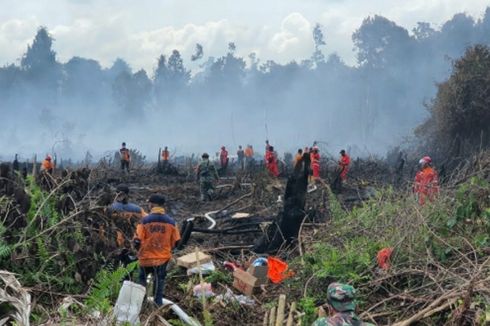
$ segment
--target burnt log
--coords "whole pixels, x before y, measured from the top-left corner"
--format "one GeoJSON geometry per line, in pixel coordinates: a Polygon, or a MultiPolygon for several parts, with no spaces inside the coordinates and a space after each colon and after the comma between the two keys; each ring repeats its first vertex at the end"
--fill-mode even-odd
{"type": "Polygon", "coordinates": [[[284,206],[282,210],[275,219],[273,223],[268,227],[263,236],[258,239],[252,250],[257,253],[271,253],[276,251],[285,245],[288,245],[297,238],[302,223],[305,216],[305,208],[308,180],[310,173],[310,158],[309,153],[304,153],[300,162],[296,165],[292,174],[288,179],[284,197],[284,206]]]}

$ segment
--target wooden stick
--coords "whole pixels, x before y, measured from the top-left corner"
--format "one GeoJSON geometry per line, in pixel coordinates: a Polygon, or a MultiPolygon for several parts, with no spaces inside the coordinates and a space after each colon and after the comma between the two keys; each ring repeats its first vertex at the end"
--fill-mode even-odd
{"type": "Polygon", "coordinates": [[[263,326],[268,326],[269,320],[269,310],[267,310],[264,315],[263,324],[263,326]]]}
{"type": "Polygon", "coordinates": [[[277,311],[277,315],[275,325],[278,326],[282,326],[284,321],[284,317],[286,301],[286,296],[285,294],[281,294],[279,297],[279,299],[277,311]]]}
{"type": "Polygon", "coordinates": [[[287,321],[286,326],[293,326],[294,318],[294,313],[296,309],[296,302],[292,302],[289,313],[287,321]]]}
{"type": "Polygon", "coordinates": [[[275,326],[275,321],[276,307],[272,307],[270,311],[270,313],[269,318],[270,316],[269,322],[269,326],[275,326]]]}

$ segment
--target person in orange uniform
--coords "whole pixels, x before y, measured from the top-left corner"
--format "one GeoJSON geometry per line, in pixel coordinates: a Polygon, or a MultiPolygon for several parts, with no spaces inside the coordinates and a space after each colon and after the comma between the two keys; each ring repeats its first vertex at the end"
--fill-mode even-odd
{"type": "Polygon", "coordinates": [[[172,251],[175,247],[180,239],[180,235],[175,222],[166,212],[164,208],[165,198],[161,195],[155,194],[150,196],[148,201],[151,209],[150,214],[143,218],[137,227],[135,237],[133,241],[135,247],[138,251],[139,269],[138,283],[146,287],[146,281],[148,273],[153,273],[154,281],[154,300],[157,307],[162,305],[164,285],[167,265],[172,257],[172,251]]]}
{"type": "Polygon", "coordinates": [[[311,167],[313,174],[313,179],[316,180],[320,178],[320,160],[321,158],[319,152],[319,148],[316,146],[314,146],[310,154],[311,166],[311,167]]]}
{"type": "Polygon", "coordinates": [[[162,150],[161,154],[163,165],[163,167],[166,168],[168,166],[170,155],[169,151],[167,146],[165,146],[163,152],[162,150]]]}
{"type": "Polygon", "coordinates": [[[350,156],[346,153],[346,151],[342,149],[340,152],[341,156],[338,163],[339,165],[340,173],[340,177],[343,182],[344,182],[347,180],[347,176],[349,169],[349,165],[350,167],[351,160],[350,156]]]}
{"type": "Polygon", "coordinates": [[[267,151],[266,152],[265,158],[266,166],[268,170],[272,175],[276,177],[280,175],[279,174],[277,159],[276,156],[274,152],[274,148],[273,146],[269,146],[267,151]]]}
{"type": "Polygon", "coordinates": [[[165,163],[166,162],[168,163],[170,155],[167,145],[166,147],[165,145],[164,149],[161,154],[163,162],[165,163]]]}
{"type": "Polygon", "coordinates": [[[52,161],[52,157],[49,155],[47,155],[45,159],[42,161],[41,166],[41,171],[43,171],[49,174],[52,174],[55,166],[53,162],[52,161]]]}
{"type": "Polygon", "coordinates": [[[421,169],[417,172],[415,177],[413,189],[418,198],[419,204],[424,205],[427,198],[432,201],[439,192],[438,174],[432,166],[432,159],[428,156],[424,156],[419,162],[421,169]]]}
{"type": "Polygon", "coordinates": [[[302,149],[298,149],[298,150],[295,156],[293,164],[294,164],[294,167],[298,166],[297,165],[301,160],[303,156],[303,151],[302,149]]]}
{"type": "Polygon", "coordinates": [[[130,159],[131,161],[130,153],[129,149],[126,148],[126,144],[124,141],[122,144],[122,147],[119,152],[120,152],[121,164],[121,170],[125,171],[124,170],[126,169],[129,173],[130,167],[130,159]]]}
{"type": "Polygon", "coordinates": [[[248,169],[252,163],[253,158],[254,154],[253,148],[252,145],[247,145],[247,146],[244,151],[245,159],[245,165],[248,169]]]}
{"type": "Polygon", "coordinates": [[[228,156],[228,152],[224,146],[221,147],[220,158],[221,170],[223,174],[226,173],[227,168],[229,160],[228,156]]]}

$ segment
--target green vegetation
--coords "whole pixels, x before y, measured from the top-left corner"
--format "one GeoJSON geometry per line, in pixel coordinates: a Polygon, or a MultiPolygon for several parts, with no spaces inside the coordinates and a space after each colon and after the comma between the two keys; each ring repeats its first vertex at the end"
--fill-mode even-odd
{"type": "MultiPolygon", "coordinates": [[[[488,256],[490,228],[490,183],[483,178],[473,177],[466,182],[456,186],[454,192],[441,194],[435,202],[420,207],[411,195],[396,193],[390,188],[379,190],[375,197],[349,212],[342,209],[334,196],[331,196],[330,209],[332,216],[328,225],[315,236],[315,240],[308,244],[303,258],[295,260],[292,267],[297,273],[296,277],[288,281],[290,288],[297,289],[306,283],[306,288],[299,305],[305,314],[303,321],[309,324],[315,314],[314,303],[325,302],[327,285],[334,281],[346,282],[356,287],[359,291],[358,302],[362,310],[379,301],[397,293],[411,293],[415,296],[428,297],[436,294],[441,295],[453,289],[464,291],[461,279],[477,277],[476,273],[490,272],[489,266],[484,263],[488,256]],[[378,251],[386,247],[394,248],[390,270],[385,272],[378,269],[376,258],[378,251]],[[377,281],[381,275],[389,275],[384,281],[377,281]],[[448,288],[442,294],[439,287],[448,288]],[[424,293],[418,288],[425,288],[424,293]],[[433,269],[427,270],[430,265],[433,269]],[[429,277],[434,278],[429,282],[429,277]]],[[[398,306],[399,302],[391,301],[392,306],[384,305],[379,307],[386,310],[392,309],[397,318],[403,318],[402,313],[410,308],[398,306]]],[[[472,293],[472,299],[482,311],[489,309],[490,303],[480,294],[472,293]]]]}
{"type": "Polygon", "coordinates": [[[97,273],[92,286],[90,290],[89,295],[85,302],[86,306],[93,311],[98,311],[104,314],[109,313],[119,293],[124,278],[129,276],[137,268],[137,262],[133,262],[126,267],[121,266],[112,271],[109,269],[103,269],[97,273]]]}

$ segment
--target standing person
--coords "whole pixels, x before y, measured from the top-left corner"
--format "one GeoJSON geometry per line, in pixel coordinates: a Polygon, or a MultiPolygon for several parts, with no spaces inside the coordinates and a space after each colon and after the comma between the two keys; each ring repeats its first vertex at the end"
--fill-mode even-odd
{"type": "Polygon", "coordinates": [[[271,146],[272,147],[269,142],[269,140],[266,140],[265,143],[266,144],[265,147],[265,156],[267,156],[267,154],[270,150],[271,146]]]}
{"type": "Polygon", "coordinates": [[[45,158],[41,164],[41,168],[40,170],[51,175],[53,172],[55,166],[53,162],[52,163],[52,158],[48,153],[45,158]]]}
{"type": "Polygon", "coordinates": [[[311,163],[311,167],[313,175],[313,179],[316,180],[320,178],[320,161],[321,157],[319,153],[319,148],[316,146],[314,146],[312,151],[310,155],[311,163]]]}
{"type": "Polygon", "coordinates": [[[338,283],[332,283],[328,286],[327,293],[327,301],[329,316],[320,318],[315,321],[312,326],[375,326],[372,324],[363,322],[356,313],[357,306],[355,300],[355,290],[351,285],[338,283]]]}
{"type": "Polygon", "coordinates": [[[432,159],[428,156],[424,156],[419,162],[421,169],[417,172],[415,177],[413,190],[417,197],[420,205],[424,205],[427,197],[431,201],[433,201],[435,197],[439,192],[438,174],[432,166],[432,159]]]}
{"type": "Polygon", "coordinates": [[[123,171],[126,169],[128,173],[130,169],[130,162],[131,160],[130,153],[129,149],[126,148],[126,144],[124,141],[122,144],[122,147],[119,152],[120,152],[121,164],[121,170],[123,171]]]}
{"type": "Polygon", "coordinates": [[[228,156],[228,152],[225,147],[226,146],[222,146],[221,149],[220,156],[220,160],[221,170],[223,174],[226,174],[227,169],[229,160],[228,156]]]}
{"type": "Polygon", "coordinates": [[[168,167],[170,155],[169,151],[167,146],[166,145],[161,153],[162,165],[162,166],[164,170],[168,167]]]}
{"type": "Polygon", "coordinates": [[[350,167],[351,160],[350,156],[346,153],[346,151],[342,149],[340,152],[341,156],[338,163],[340,172],[340,178],[344,183],[347,179],[347,175],[349,170],[349,165],[350,167]]]}
{"type": "Polygon", "coordinates": [[[243,170],[244,168],[244,160],[245,154],[244,150],[243,150],[241,145],[239,145],[237,152],[237,158],[239,167],[243,170]]]}
{"type": "Polygon", "coordinates": [[[209,155],[206,153],[202,153],[202,161],[199,165],[197,169],[197,179],[200,183],[200,192],[202,201],[208,200],[212,200],[212,197],[214,193],[214,186],[213,182],[219,180],[219,177],[215,167],[209,160],[209,155]]]}
{"type": "Polygon", "coordinates": [[[276,177],[280,175],[279,174],[277,159],[276,155],[274,151],[274,147],[273,146],[269,146],[265,156],[266,167],[271,174],[276,177]]]}
{"type": "Polygon", "coordinates": [[[253,160],[254,153],[252,145],[248,144],[244,152],[245,156],[245,164],[247,168],[250,168],[253,160]]]}
{"type": "Polygon", "coordinates": [[[138,250],[139,272],[138,283],[146,287],[146,280],[149,273],[153,273],[154,285],[154,301],[157,306],[161,306],[163,297],[164,284],[166,276],[166,270],[168,262],[172,257],[172,251],[175,247],[180,239],[180,235],[175,222],[166,212],[164,207],[165,199],[162,195],[155,194],[150,196],[149,200],[150,214],[143,218],[137,227],[135,237],[133,241],[136,249],[138,250]]]}
{"type": "Polygon", "coordinates": [[[303,151],[302,149],[298,149],[298,150],[294,158],[294,161],[293,164],[295,168],[302,159],[303,155],[303,151]]]}

